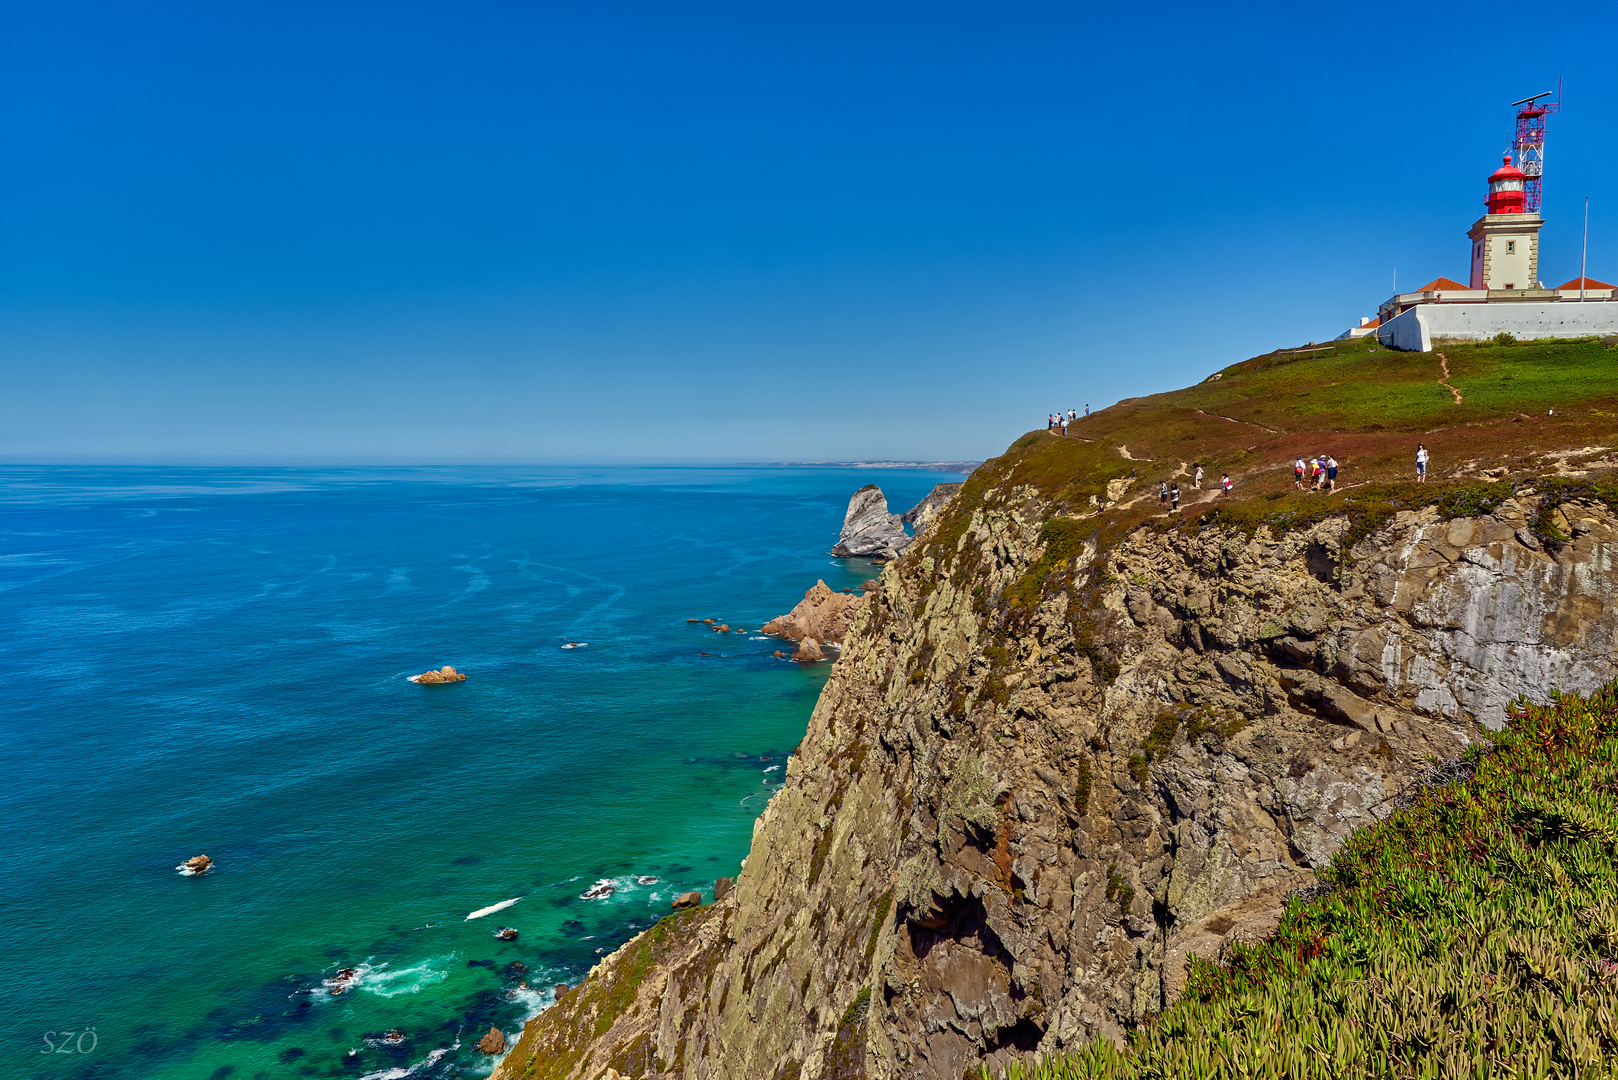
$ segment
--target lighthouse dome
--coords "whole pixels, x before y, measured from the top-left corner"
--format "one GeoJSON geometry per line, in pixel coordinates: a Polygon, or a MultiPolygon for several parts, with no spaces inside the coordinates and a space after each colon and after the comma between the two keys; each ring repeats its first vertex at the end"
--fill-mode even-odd
{"type": "Polygon", "coordinates": [[[1506,152],[1502,166],[1489,177],[1489,191],[1486,199],[1487,213],[1494,214],[1522,213],[1524,208],[1526,174],[1511,163],[1510,153],[1506,152]]]}

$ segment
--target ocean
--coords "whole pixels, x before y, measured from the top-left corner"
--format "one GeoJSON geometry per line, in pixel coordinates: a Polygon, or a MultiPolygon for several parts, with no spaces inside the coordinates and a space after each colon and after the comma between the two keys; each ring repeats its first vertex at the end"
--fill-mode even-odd
{"type": "Polygon", "coordinates": [[[841,590],[876,575],[869,561],[829,557],[849,495],[863,483],[880,483],[897,513],[955,475],[918,470],[787,467],[142,468],[0,468],[0,651],[5,667],[0,918],[0,1076],[121,1080],[338,1077],[390,1080],[487,1075],[493,1063],[475,1044],[493,1025],[513,1037],[562,982],[577,983],[599,958],[668,912],[673,896],[736,873],[753,825],[803,733],[827,668],[782,662],[755,629],[790,608],[818,578],[841,590]],[[424,687],[406,677],[450,663],[470,676],[464,683],[424,687]],[[202,852],[216,861],[210,873],[185,877],[176,866],[202,852]],[[687,619],[710,617],[753,632],[721,635],[687,619]]]}

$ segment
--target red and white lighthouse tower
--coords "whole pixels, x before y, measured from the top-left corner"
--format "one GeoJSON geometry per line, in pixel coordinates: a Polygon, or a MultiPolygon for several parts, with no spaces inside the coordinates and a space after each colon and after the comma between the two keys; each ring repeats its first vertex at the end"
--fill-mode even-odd
{"type": "Polygon", "coordinates": [[[1538,237],[1543,221],[1536,209],[1528,208],[1530,176],[1511,162],[1511,153],[1506,152],[1502,166],[1489,176],[1485,215],[1471,227],[1472,250],[1470,288],[1475,289],[1504,290],[1530,290],[1538,288],[1538,237]]]}

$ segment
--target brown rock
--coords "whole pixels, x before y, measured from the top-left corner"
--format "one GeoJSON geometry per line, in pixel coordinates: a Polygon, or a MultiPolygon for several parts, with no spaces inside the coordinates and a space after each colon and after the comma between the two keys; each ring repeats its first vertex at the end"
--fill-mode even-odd
{"type": "Polygon", "coordinates": [[[184,868],[194,875],[204,873],[212,868],[213,860],[205,854],[201,854],[185,861],[184,868]]]}
{"type": "Polygon", "coordinates": [[[771,654],[776,658],[786,659],[788,655],[781,650],[777,649],[771,654]]]}
{"type": "Polygon", "coordinates": [[[505,1036],[498,1028],[491,1027],[489,1033],[482,1037],[477,1044],[478,1050],[486,1054],[495,1055],[504,1053],[507,1047],[505,1036]]]}
{"type": "Polygon", "coordinates": [[[717,878],[714,884],[714,899],[716,903],[728,896],[735,890],[736,882],[734,878],[726,877],[717,878]]]}
{"type": "Polygon", "coordinates": [[[864,595],[854,595],[833,591],[822,581],[817,581],[816,585],[807,591],[803,600],[788,614],[771,620],[762,628],[762,633],[794,640],[813,638],[818,642],[841,643],[853,624],[855,616],[866,599],[864,595]]]}
{"type": "Polygon", "coordinates": [[[682,910],[700,907],[702,903],[702,894],[696,890],[679,895],[670,906],[675,910],[682,910]]]}
{"type": "Polygon", "coordinates": [[[715,632],[729,632],[731,628],[726,624],[721,623],[714,627],[715,632]]]}
{"type": "Polygon", "coordinates": [[[700,623],[703,621],[694,617],[686,619],[686,623],[700,623]]]}
{"type": "Polygon", "coordinates": [[[715,624],[716,620],[712,618],[706,618],[700,621],[706,624],[711,625],[715,624]]]}
{"type": "Polygon", "coordinates": [[[497,939],[505,941],[514,941],[519,939],[519,932],[515,929],[510,927],[502,927],[497,930],[494,935],[497,939]]]}
{"type": "Polygon", "coordinates": [[[459,672],[452,666],[446,665],[440,669],[427,671],[413,679],[419,684],[432,685],[465,681],[467,677],[464,673],[459,672]]]}
{"type": "Polygon", "coordinates": [[[817,662],[825,659],[825,655],[817,641],[811,637],[805,637],[799,644],[792,657],[793,660],[802,663],[817,662]]]}

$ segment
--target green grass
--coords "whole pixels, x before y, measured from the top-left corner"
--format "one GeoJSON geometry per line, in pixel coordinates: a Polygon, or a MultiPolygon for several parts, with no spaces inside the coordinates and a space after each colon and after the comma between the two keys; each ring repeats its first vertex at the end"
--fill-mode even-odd
{"type": "Polygon", "coordinates": [[[1560,344],[1525,343],[1504,347],[1488,344],[1444,348],[1453,377],[1451,381],[1466,398],[1461,410],[1483,414],[1514,411],[1543,416],[1550,408],[1571,408],[1584,401],[1610,397],[1618,386],[1618,350],[1606,348],[1596,341],[1560,344]]]}
{"type": "Polygon", "coordinates": [[[1382,823],[1354,834],[1320,877],[1330,893],[1309,901],[1293,898],[1274,936],[1259,945],[1235,947],[1223,965],[1195,961],[1182,1002],[1130,1034],[1125,1050],[1099,1039],[1073,1054],[1006,1071],[1007,1080],[1131,1080],[1135,1078],[1526,1077],[1612,1076],[1618,1062],[1618,692],[1618,683],[1589,696],[1564,695],[1546,707],[1516,705],[1507,729],[1451,771],[1460,778],[1424,790],[1382,823]]]}

